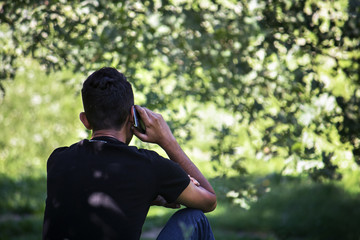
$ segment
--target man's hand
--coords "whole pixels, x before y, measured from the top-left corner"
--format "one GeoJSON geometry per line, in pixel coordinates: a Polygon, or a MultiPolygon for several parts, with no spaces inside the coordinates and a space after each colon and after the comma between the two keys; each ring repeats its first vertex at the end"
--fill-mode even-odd
{"type": "Polygon", "coordinates": [[[168,144],[172,141],[176,141],[171,131],[166,122],[163,118],[161,114],[156,113],[146,108],[135,105],[135,107],[141,118],[146,128],[146,133],[142,133],[135,128],[133,128],[134,134],[141,140],[145,142],[155,143],[162,147],[166,146],[168,144]]]}
{"type": "Polygon", "coordinates": [[[195,186],[199,187],[200,185],[200,183],[194,178],[189,175],[188,175],[192,183],[194,183],[195,186]]]}
{"type": "Polygon", "coordinates": [[[168,208],[176,209],[181,207],[181,205],[177,203],[169,203],[160,195],[158,195],[156,199],[153,201],[151,205],[162,206],[168,208]]]}

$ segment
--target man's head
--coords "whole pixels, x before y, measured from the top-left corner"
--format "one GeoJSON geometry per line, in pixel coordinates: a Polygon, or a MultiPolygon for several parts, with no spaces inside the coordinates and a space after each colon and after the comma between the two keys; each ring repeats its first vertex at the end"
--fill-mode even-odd
{"type": "Polygon", "coordinates": [[[82,93],[82,97],[84,109],[87,120],[94,131],[108,129],[120,130],[123,126],[131,111],[131,108],[134,104],[134,98],[131,84],[129,83],[124,75],[113,68],[105,67],[93,73],[87,78],[83,84],[82,93]]]}

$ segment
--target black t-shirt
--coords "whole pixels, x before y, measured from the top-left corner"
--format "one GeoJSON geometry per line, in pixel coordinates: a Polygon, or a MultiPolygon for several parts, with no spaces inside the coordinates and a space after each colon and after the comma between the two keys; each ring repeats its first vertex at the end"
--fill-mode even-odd
{"type": "Polygon", "coordinates": [[[129,146],[113,138],[107,137],[99,137],[92,140],[83,140],[69,147],[58,148],[49,157],[47,165],[47,196],[43,230],[43,239],[94,239],[99,240],[104,239],[139,239],[142,227],[152,201],[159,195],[163,196],[168,202],[174,202],[191,181],[185,171],[177,164],[160,156],[154,152],[129,146]]]}

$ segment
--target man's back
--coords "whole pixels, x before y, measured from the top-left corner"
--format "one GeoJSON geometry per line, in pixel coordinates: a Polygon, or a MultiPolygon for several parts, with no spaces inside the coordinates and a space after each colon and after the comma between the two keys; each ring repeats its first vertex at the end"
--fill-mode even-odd
{"type": "Polygon", "coordinates": [[[185,172],[176,164],[159,156],[154,152],[130,147],[114,138],[106,137],[100,137],[89,140],[84,140],[67,148],[60,148],[54,151],[48,161],[48,193],[44,221],[44,239],[139,239],[144,221],[151,203],[159,195],[163,196],[168,202],[174,202],[188,185],[190,180],[185,172]]]}
{"type": "Polygon", "coordinates": [[[166,122],[161,115],[146,108],[134,105],[134,97],[131,85],[125,76],[114,68],[104,67],[91,74],[84,82],[81,92],[84,110],[79,116],[85,127],[92,132],[91,140],[84,140],[69,147],[57,149],[53,152],[48,161],[47,197],[43,229],[43,239],[139,239],[142,227],[151,202],[156,199],[155,203],[165,207],[178,207],[180,204],[198,211],[184,211],[174,215],[183,217],[171,218],[160,235],[160,239],[174,238],[174,230],[178,239],[182,239],[182,232],[177,221],[183,222],[184,218],[189,223],[189,227],[194,229],[193,234],[194,239],[198,239],[198,233],[206,239],[213,239],[212,232],[205,215],[199,211],[208,212],[213,211],[216,206],[216,195],[212,186],[179,145],[166,122]],[[157,144],[165,151],[170,160],[164,159],[154,152],[146,150],[139,150],[135,147],[128,146],[134,134],[142,141],[157,144]],[[144,126],[145,131],[139,131],[135,124],[135,112],[139,114],[144,126]],[[202,228],[199,222],[206,223],[202,228]]]}

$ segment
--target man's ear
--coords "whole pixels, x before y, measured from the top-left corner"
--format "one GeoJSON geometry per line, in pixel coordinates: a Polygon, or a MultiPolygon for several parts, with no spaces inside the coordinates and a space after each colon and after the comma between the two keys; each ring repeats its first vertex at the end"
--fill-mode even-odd
{"type": "Polygon", "coordinates": [[[81,112],[79,116],[81,121],[86,128],[90,130],[92,129],[92,127],[89,122],[86,116],[85,112],[81,112]]]}
{"type": "Polygon", "coordinates": [[[134,116],[135,106],[134,104],[131,108],[131,112],[129,116],[130,118],[129,119],[129,123],[130,121],[133,125],[134,121],[134,116]]]}

